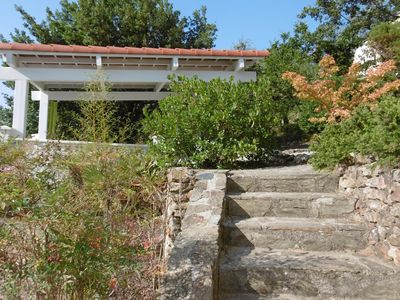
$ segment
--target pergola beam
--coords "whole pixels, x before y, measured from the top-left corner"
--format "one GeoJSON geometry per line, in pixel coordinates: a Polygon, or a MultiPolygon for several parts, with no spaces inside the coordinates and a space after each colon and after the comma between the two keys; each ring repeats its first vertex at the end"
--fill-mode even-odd
{"type": "Polygon", "coordinates": [[[160,82],[156,84],[154,91],[157,93],[161,91],[166,84],[168,82],[160,82]]]}
{"type": "MultiPolygon", "coordinates": [[[[169,82],[168,76],[174,74],[188,77],[192,77],[196,76],[200,79],[208,81],[218,77],[222,79],[228,79],[233,76],[234,80],[246,82],[256,79],[256,72],[214,71],[194,71],[178,70],[174,71],[170,70],[104,70],[107,77],[107,81],[111,83],[142,83],[169,82]]],[[[85,83],[90,82],[95,75],[96,70],[90,69],[71,69],[61,68],[56,70],[49,68],[20,68],[0,67],[0,80],[25,80],[41,82],[64,83],[69,83],[74,82],[85,83]]]]}
{"type": "MultiPolygon", "coordinates": [[[[62,101],[78,101],[88,99],[93,99],[93,93],[89,94],[88,92],[72,91],[32,91],[31,95],[33,101],[41,101],[42,94],[45,93],[49,99],[53,100],[62,101]]],[[[158,101],[163,99],[172,93],[166,92],[108,92],[109,100],[118,101],[158,101]]]]}

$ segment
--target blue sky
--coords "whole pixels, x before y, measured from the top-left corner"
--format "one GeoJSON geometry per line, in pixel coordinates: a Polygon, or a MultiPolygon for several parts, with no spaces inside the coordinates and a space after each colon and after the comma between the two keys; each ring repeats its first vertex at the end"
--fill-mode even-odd
{"type": "MultiPolygon", "coordinates": [[[[315,0],[232,0],[202,0],[198,1],[188,0],[171,0],[175,8],[181,11],[182,15],[191,15],[194,9],[200,8],[202,5],[206,5],[208,9],[208,14],[209,21],[217,24],[218,31],[215,49],[230,49],[238,40],[242,38],[250,41],[253,47],[257,49],[267,49],[271,42],[279,38],[280,34],[291,30],[296,22],[296,17],[303,7],[314,4],[315,0]]],[[[22,28],[23,26],[21,18],[14,8],[15,4],[22,6],[38,20],[42,20],[45,16],[46,7],[50,7],[53,10],[59,7],[59,0],[0,0],[1,5],[0,16],[0,33],[9,39],[9,34],[15,28],[22,28]]],[[[4,103],[3,97],[0,94],[0,104],[4,103]]],[[[0,93],[6,91],[1,85],[0,93]]]]}

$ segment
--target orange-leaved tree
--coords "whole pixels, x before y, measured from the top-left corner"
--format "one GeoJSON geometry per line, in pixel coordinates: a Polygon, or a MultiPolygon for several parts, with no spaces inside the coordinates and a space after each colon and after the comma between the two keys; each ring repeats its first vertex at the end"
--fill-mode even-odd
{"type": "Polygon", "coordinates": [[[320,69],[319,74],[320,79],[310,82],[303,76],[294,72],[286,72],[281,76],[292,83],[298,97],[302,100],[316,101],[319,105],[316,111],[327,111],[326,116],[321,118],[313,118],[309,120],[312,122],[321,122],[336,123],[350,116],[355,107],[361,104],[373,105],[382,95],[400,88],[400,79],[396,79],[389,81],[385,80],[388,74],[396,70],[395,62],[391,60],[384,62],[376,67],[370,69],[366,72],[362,72],[360,64],[355,63],[349,67],[348,72],[342,76],[338,74],[339,68],[332,56],[328,55],[322,58],[319,64],[320,69]]]}

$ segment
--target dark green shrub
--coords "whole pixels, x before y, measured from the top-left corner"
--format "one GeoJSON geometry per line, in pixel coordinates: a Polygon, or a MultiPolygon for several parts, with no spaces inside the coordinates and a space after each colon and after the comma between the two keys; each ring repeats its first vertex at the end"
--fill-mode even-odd
{"type": "Polygon", "coordinates": [[[351,118],[338,124],[327,125],[325,129],[311,144],[311,149],[316,152],[310,162],[317,168],[331,168],[338,164],[351,162],[352,155],[357,154],[368,156],[372,156],[377,159],[379,163],[393,166],[398,165],[400,158],[400,98],[387,96],[378,104],[376,108],[369,108],[365,106],[358,107],[351,118]]]}
{"type": "Polygon", "coordinates": [[[160,163],[170,165],[184,165],[196,167],[228,167],[234,165],[240,159],[263,160],[272,150],[275,131],[282,119],[278,103],[270,100],[268,81],[264,80],[248,83],[236,83],[232,80],[226,81],[215,79],[208,83],[197,79],[180,78],[173,82],[171,88],[173,94],[160,102],[159,108],[147,115],[143,121],[143,131],[146,137],[155,140],[150,142],[150,151],[158,157],[160,163]]]}
{"type": "Polygon", "coordinates": [[[324,128],[326,124],[320,123],[310,122],[310,119],[323,117],[325,115],[324,112],[316,112],[317,107],[318,107],[317,103],[310,101],[299,101],[299,104],[293,108],[290,114],[290,119],[291,123],[297,124],[305,137],[321,132],[324,128]]]}
{"type": "Polygon", "coordinates": [[[372,111],[372,116],[371,120],[357,143],[359,152],[365,155],[371,155],[379,159],[382,164],[397,165],[400,160],[400,98],[396,97],[385,97],[378,106],[377,109],[372,111]]]}

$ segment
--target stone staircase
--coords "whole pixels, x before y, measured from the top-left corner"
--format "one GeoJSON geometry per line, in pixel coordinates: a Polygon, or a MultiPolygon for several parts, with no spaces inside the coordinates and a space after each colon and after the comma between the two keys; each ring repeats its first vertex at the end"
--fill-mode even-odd
{"type": "Polygon", "coordinates": [[[367,246],[368,227],[353,217],[355,203],[337,192],[339,177],[335,174],[316,173],[308,165],[254,170],[232,171],[228,179],[227,188],[226,206],[227,215],[222,226],[223,247],[219,267],[219,300],[276,299],[400,299],[400,280],[398,268],[375,257],[363,256],[357,253],[367,246]]]}

